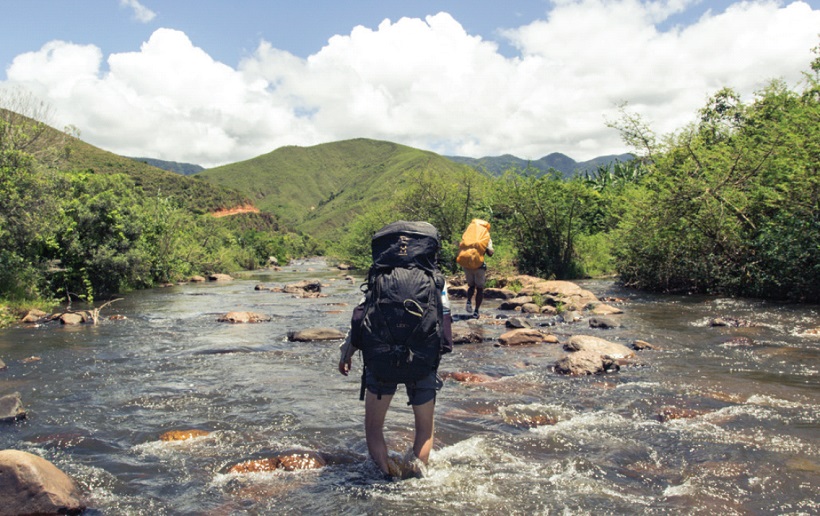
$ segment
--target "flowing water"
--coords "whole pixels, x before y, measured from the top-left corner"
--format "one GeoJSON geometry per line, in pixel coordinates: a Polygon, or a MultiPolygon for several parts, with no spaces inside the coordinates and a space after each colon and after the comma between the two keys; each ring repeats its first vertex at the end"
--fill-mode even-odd
{"type": "MultiPolygon", "coordinates": [[[[316,327],[346,328],[359,286],[318,261],[302,261],[276,272],[248,273],[231,283],[190,284],[131,293],[103,311],[103,316],[119,313],[128,318],[72,327],[51,324],[0,330],[0,356],[9,367],[0,373],[0,395],[19,391],[29,416],[21,422],[0,425],[0,449],[13,448],[41,455],[75,478],[91,501],[87,514],[416,514],[818,514],[820,510],[820,337],[809,331],[820,326],[820,307],[709,297],[656,296],[624,290],[605,280],[581,283],[599,296],[622,297],[621,329],[590,329],[586,321],[546,327],[563,341],[573,334],[593,335],[626,344],[642,338],[658,348],[639,352],[636,364],[602,376],[563,377],[550,368],[564,352],[557,344],[505,348],[492,345],[505,329],[495,300],[485,300],[484,343],[461,345],[443,359],[441,372],[466,371],[496,378],[476,385],[447,380],[437,401],[435,445],[426,477],[396,482],[382,481],[367,458],[363,432],[363,403],[358,400],[360,360],[354,357],[354,374],[346,378],[336,372],[339,342],[288,342],[287,331],[316,327]],[[337,459],[322,469],[244,474],[227,473],[229,466],[289,449],[314,450],[337,459]],[[322,279],[326,298],[306,299],[254,289],[257,283],[274,286],[312,278],[322,279]],[[234,309],[270,314],[272,322],[235,325],[217,322],[219,316],[234,309]],[[158,436],[174,429],[202,429],[211,434],[186,441],[164,442],[158,436]],[[710,327],[709,319],[720,316],[751,320],[753,327],[710,327]]],[[[386,428],[390,449],[402,455],[412,442],[412,414],[400,389],[389,412],[386,428]]],[[[463,309],[463,301],[453,300],[456,315],[463,309]]]]}

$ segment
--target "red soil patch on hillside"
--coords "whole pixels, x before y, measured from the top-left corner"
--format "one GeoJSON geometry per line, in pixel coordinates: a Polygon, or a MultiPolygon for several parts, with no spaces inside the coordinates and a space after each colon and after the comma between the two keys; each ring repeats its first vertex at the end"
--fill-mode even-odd
{"type": "Polygon", "coordinates": [[[219,209],[211,214],[215,217],[221,217],[239,214],[242,213],[258,213],[261,211],[251,204],[241,206],[227,209],[219,209]]]}

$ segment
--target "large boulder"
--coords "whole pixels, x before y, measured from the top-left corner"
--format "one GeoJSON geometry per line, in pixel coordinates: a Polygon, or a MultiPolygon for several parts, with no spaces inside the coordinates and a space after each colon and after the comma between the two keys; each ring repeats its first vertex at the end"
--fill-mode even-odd
{"type": "Polygon", "coordinates": [[[573,375],[576,376],[600,374],[613,367],[617,367],[612,360],[598,352],[591,350],[584,350],[571,353],[558,360],[555,365],[555,371],[561,374],[573,375]]]}
{"type": "Polygon", "coordinates": [[[597,317],[591,317],[588,322],[590,327],[593,328],[608,329],[621,327],[621,322],[611,317],[605,317],[599,316],[597,317]]]}
{"type": "Polygon", "coordinates": [[[453,344],[460,344],[481,343],[484,339],[483,328],[476,325],[464,324],[453,324],[452,328],[453,344]]]}
{"type": "Polygon", "coordinates": [[[312,341],[335,340],[341,340],[345,338],[345,333],[333,328],[320,328],[322,327],[288,332],[287,336],[289,341],[304,342],[312,341]]]}
{"type": "Polygon", "coordinates": [[[250,323],[267,322],[271,321],[271,317],[269,316],[252,312],[242,311],[232,311],[223,316],[218,319],[218,322],[241,323],[250,323]]]}
{"type": "Polygon", "coordinates": [[[46,318],[47,314],[39,309],[33,309],[28,311],[24,317],[21,320],[22,323],[37,323],[46,318]]]}
{"type": "Polygon", "coordinates": [[[517,296],[517,297],[505,300],[497,307],[501,310],[514,310],[521,307],[526,304],[534,302],[532,296],[517,296]]]}
{"type": "Polygon", "coordinates": [[[210,275],[209,274],[208,280],[218,282],[233,281],[234,279],[233,277],[227,274],[215,273],[210,275]]]}
{"type": "Polygon", "coordinates": [[[25,418],[26,416],[26,411],[24,410],[20,394],[15,392],[15,393],[0,397],[0,422],[10,422],[25,418]]]}
{"type": "Polygon", "coordinates": [[[36,514],[79,514],[85,507],[79,488],[72,479],[50,462],[38,456],[18,450],[1,450],[0,455],[0,513],[9,515],[36,514]]]}
{"type": "Polygon", "coordinates": [[[568,281],[552,280],[550,281],[541,281],[527,285],[520,292],[521,295],[528,295],[533,296],[537,294],[549,302],[561,302],[565,306],[567,310],[582,310],[589,305],[597,305],[601,301],[590,291],[583,289],[576,284],[568,281]]]}
{"type": "MultiPolygon", "coordinates": [[[[511,299],[517,296],[515,292],[509,289],[505,288],[485,288],[484,293],[484,299],[511,299]]],[[[466,298],[466,292],[465,295],[466,298]]]]}
{"type": "Polygon", "coordinates": [[[610,358],[614,360],[634,357],[635,355],[633,350],[621,344],[611,342],[601,338],[583,335],[576,335],[571,337],[564,348],[569,351],[592,351],[610,358]]]}
{"type": "Polygon", "coordinates": [[[499,337],[497,346],[511,346],[535,344],[546,342],[557,343],[557,338],[551,335],[546,335],[537,329],[529,328],[521,328],[509,331],[503,334],[499,337]]]}

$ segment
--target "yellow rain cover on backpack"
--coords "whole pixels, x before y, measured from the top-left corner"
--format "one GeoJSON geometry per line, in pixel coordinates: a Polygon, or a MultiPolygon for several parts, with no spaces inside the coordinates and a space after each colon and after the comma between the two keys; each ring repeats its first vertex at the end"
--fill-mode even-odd
{"type": "Polygon", "coordinates": [[[456,260],[459,265],[466,269],[477,269],[481,267],[484,262],[484,255],[489,244],[490,240],[490,223],[480,219],[473,219],[463,234],[459,247],[459,253],[456,260]]]}

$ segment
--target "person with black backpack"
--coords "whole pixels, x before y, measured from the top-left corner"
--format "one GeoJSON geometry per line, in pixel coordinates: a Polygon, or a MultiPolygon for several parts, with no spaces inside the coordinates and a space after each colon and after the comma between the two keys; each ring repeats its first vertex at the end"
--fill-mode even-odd
{"type": "Polygon", "coordinates": [[[415,432],[411,458],[408,450],[405,462],[414,463],[413,476],[421,476],[433,446],[435,399],[442,382],[437,372],[442,355],[452,351],[451,317],[445,279],[438,267],[440,239],[437,229],[427,222],[397,221],[382,228],[373,235],[371,242],[373,263],[369,271],[363,300],[353,311],[350,330],[342,347],[338,370],[346,377],[352,368],[352,355],[361,349],[364,363],[359,399],[365,400],[365,435],[370,456],[385,475],[391,476],[388,460],[388,452],[383,429],[387,410],[399,384],[404,384],[414,413],[415,432]]]}

